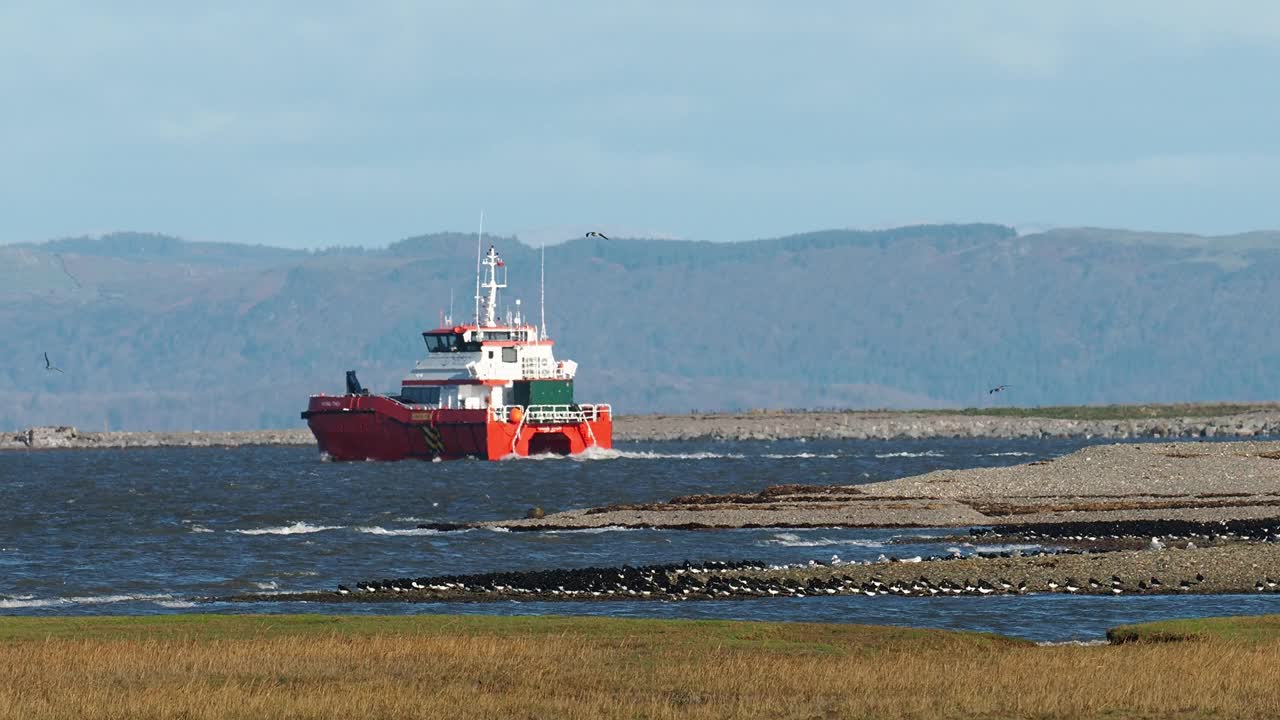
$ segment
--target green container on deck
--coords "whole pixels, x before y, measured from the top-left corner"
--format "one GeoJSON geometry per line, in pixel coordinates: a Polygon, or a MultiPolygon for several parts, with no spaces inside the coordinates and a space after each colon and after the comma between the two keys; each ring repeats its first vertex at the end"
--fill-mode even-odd
{"type": "Polygon", "coordinates": [[[514,382],[513,391],[514,404],[523,406],[538,405],[573,405],[573,380],[536,380],[514,382]]]}

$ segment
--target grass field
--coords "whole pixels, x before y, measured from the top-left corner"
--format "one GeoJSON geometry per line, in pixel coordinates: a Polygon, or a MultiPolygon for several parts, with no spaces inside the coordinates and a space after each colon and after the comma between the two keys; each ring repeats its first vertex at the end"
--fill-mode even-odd
{"type": "Polygon", "coordinates": [[[1042,646],[988,635],[870,626],[633,620],[590,618],[248,616],[198,616],[0,619],[0,718],[186,718],[439,717],[597,718],[1036,717],[1280,717],[1280,618],[1198,621],[1185,628],[1132,629],[1139,641],[1146,634],[1197,638],[1178,642],[1131,642],[1117,646],[1042,646]]]}
{"type": "Polygon", "coordinates": [[[1108,637],[1113,643],[1124,642],[1160,642],[1222,640],[1240,643],[1261,643],[1280,642],[1280,615],[1183,619],[1117,627],[1108,632],[1108,637]]]}

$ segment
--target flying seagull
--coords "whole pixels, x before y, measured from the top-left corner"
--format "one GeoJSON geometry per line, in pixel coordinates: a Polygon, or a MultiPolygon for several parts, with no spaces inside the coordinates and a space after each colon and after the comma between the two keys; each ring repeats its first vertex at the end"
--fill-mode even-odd
{"type": "Polygon", "coordinates": [[[988,390],[988,394],[994,394],[1002,391],[1013,386],[1002,384],[988,390]]]}
{"type": "Polygon", "coordinates": [[[603,234],[599,232],[595,231],[590,231],[585,234],[585,237],[597,237],[605,240],[609,240],[609,238],[603,234]]]}
{"type": "Polygon", "coordinates": [[[46,364],[45,371],[56,371],[60,373],[65,372],[52,364],[46,351],[44,357],[46,364]]]}

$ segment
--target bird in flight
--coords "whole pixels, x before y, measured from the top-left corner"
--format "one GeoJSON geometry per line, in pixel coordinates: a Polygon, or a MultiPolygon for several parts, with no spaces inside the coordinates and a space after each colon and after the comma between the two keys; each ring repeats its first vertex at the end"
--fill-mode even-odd
{"type": "Polygon", "coordinates": [[[988,390],[988,394],[993,394],[1001,392],[1006,389],[1013,386],[1003,384],[992,388],[988,390]]]}
{"type": "Polygon", "coordinates": [[[609,238],[603,234],[599,232],[595,231],[590,231],[585,234],[585,237],[597,237],[605,240],[609,240],[609,238]]]}
{"type": "Polygon", "coordinates": [[[52,364],[46,351],[44,357],[46,364],[45,371],[56,371],[60,373],[65,372],[52,364]]]}

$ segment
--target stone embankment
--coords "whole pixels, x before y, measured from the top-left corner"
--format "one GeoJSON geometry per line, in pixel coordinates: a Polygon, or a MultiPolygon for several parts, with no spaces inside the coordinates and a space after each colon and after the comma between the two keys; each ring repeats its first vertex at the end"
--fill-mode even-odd
{"type": "Polygon", "coordinates": [[[1164,438],[1253,437],[1280,435],[1280,407],[1270,407],[1237,414],[1211,417],[1176,417],[1111,420],[1075,420],[1048,418],[984,416],[941,413],[873,412],[768,412],[733,414],[619,416],[614,429],[614,441],[733,440],[833,439],[864,440],[900,440],[938,438],[1164,438]]]}
{"type": "Polygon", "coordinates": [[[233,447],[253,445],[314,445],[315,441],[309,430],[229,431],[155,432],[84,432],[69,426],[44,426],[0,435],[0,450],[45,449],[137,448],[156,447],[233,447]]]}
{"type": "MultiPolygon", "coordinates": [[[[614,442],[711,440],[726,441],[808,439],[859,440],[904,440],[938,438],[1160,438],[1259,437],[1280,435],[1280,406],[1267,405],[1248,412],[1216,416],[1185,416],[1112,420],[1071,420],[1054,418],[985,416],[940,412],[831,412],[815,411],[619,416],[614,423],[614,442]]],[[[0,435],[0,449],[19,449],[236,446],[247,445],[314,445],[315,439],[307,429],[248,431],[141,432],[85,432],[69,426],[44,426],[0,435]]]]}

